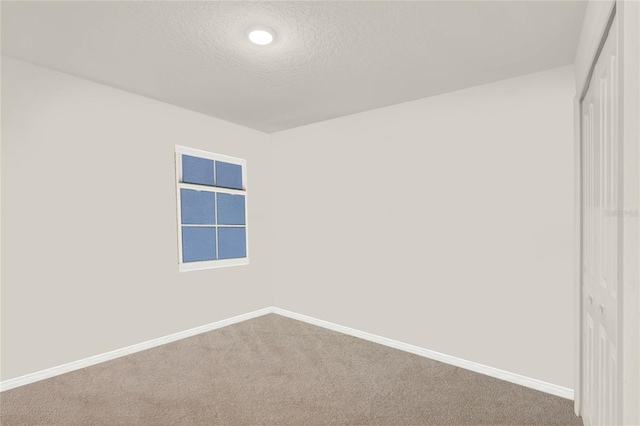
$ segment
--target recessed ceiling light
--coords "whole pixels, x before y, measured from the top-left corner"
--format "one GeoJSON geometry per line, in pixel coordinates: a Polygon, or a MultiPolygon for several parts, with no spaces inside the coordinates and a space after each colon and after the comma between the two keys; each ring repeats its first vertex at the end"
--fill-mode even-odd
{"type": "Polygon", "coordinates": [[[274,38],[273,33],[266,29],[250,29],[248,32],[248,37],[253,44],[262,45],[267,45],[272,42],[274,38]]]}

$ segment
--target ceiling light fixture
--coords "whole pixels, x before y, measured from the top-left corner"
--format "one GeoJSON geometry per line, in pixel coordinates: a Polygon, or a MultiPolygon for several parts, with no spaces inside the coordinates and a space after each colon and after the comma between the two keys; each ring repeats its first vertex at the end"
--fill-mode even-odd
{"type": "Polygon", "coordinates": [[[273,41],[274,37],[271,31],[263,28],[257,29],[259,28],[252,28],[247,31],[249,40],[255,44],[260,45],[268,45],[273,41]]]}

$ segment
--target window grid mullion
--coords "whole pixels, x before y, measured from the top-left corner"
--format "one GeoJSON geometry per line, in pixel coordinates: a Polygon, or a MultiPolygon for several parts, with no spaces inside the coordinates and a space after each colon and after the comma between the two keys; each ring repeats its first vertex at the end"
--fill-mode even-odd
{"type": "MultiPolygon", "coordinates": [[[[218,260],[220,259],[219,246],[219,228],[220,227],[216,226],[215,235],[216,235],[215,239],[216,247],[216,259],[218,260]]],[[[216,225],[219,225],[218,212],[219,205],[218,198],[218,194],[216,191],[215,196],[215,213],[214,211],[216,225]]],[[[215,173],[215,161],[214,163],[214,175],[215,173]]]]}
{"type": "Polygon", "coordinates": [[[224,227],[229,227],[242,228],[246,227],[246,225],[228,224],[182,224],[182,226],[191,227],[219,227],[217,226],[224,227]]]}

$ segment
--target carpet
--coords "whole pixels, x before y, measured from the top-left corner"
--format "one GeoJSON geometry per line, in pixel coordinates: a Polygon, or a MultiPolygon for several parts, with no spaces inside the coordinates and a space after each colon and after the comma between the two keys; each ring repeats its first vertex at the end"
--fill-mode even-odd
{"type": "Polygon", "coordinates": [[[374,343],[273,314],[270,314],[76,371],[0,393],[0,419],[3,426],[51,425],[72,426],[110,425],[473,425],[582,425],[582,420],[574,415],[571,401],[374,343]]]}

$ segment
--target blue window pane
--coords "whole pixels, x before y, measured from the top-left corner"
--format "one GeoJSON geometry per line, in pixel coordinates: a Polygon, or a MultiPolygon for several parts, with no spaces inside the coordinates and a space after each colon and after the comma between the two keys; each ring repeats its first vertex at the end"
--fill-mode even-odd
{"type": "Polygon", "coordinates": [[[182,224],[215,224],[215,193],[204,191],[198,191],[187,189],[180,189],[181,207],[182,224]]]}
{"type": "Polygon", "coordinates": [[[236,164],[232,164],[218,161],[216,161],[216,186],[230,188],[239,189],[243,189],[242,182],[242,166],[236,164]]]}
{"type": "Polygon", "coordinates": [[[246,228],[242,227],[218,227],[218,239],[219,259],[240,258],[246,257],[246,228]]]}
{"type": "Polygon", "coordinates": [[[183,262],[193,262],[211,260],[216,260],[216,229],[213,227],[194,227],[182,226],[182,250],[183,262]]]}
{"type": "Polygon", "coordinates": [[[212,160],[186,155],[182,154],[182,166],[183,182],[189,183],[210,185],[214,185],[214,161],[212,160]]]}
{"type": "Polygon", "coordinates": [[[238,195],[221,193],[217,193],[218,211],[218,224],[231,225],[245,225],[245,195],[238,195]]]}

